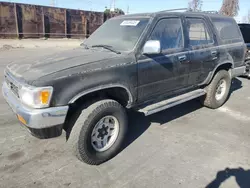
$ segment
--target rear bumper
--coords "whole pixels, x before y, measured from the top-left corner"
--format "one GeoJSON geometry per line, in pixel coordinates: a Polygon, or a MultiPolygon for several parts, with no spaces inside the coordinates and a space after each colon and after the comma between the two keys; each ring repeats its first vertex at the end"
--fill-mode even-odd
{"type": "Polygon", "coordinates": [[[19,122],[27,128],[28,128],[32,135],[33,135],[39,138],[50,138],[60,136],[62,132],[62,128],[65,121],[69,106],[54,107],[42,109],[32,109],[27,107],[22,104],[18,98],[14,95],[5,82],[4,81],[2,88],[2,92],[5,99],[15,114],[18,116],[19,122]]]}
{"type": "Polygon", "coordinates": [[[232,70],[232,77],[235,77],[244,75],[246,71],[246,66],[240,66],[242,67],[237,67],[233,69],[232,70]]]}
{"type": "Polygon", "coordinates": [[[244,75],[250,77],[250,59],[248,60],[247,60],[245,64],[246,64],[246,70],[244,75]]]}

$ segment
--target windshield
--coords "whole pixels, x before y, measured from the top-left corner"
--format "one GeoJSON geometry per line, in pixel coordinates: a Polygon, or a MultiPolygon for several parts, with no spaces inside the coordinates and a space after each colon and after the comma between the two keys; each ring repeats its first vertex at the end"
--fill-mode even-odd
{"type": "Polygon", "coordinates": [[[118,51],[129,51],[133,49],[142,33],[146,27],[149,21],[149,18],[135,18],[131,19],[127,18],[126,19],[122,18],[121,19],[117,18],[116,19],[112,19],[107,21],[90,36],[84,43],[85,44],[89,47],[104,45],[109,46],[118,51]]]}
{"type": "Polygon", "coordinates": [[[248,26],[240,26],[240,29],[242,33],[245,43],[250,43],[250,25],[248,26]]]}

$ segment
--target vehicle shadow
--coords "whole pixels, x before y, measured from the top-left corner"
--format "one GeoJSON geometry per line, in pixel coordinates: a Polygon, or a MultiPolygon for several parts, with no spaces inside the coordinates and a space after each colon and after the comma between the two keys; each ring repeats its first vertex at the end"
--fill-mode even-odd
{"type": "Polygon", "coordinates": [[[237,183],[240,188],[249,188],[250,186],[250,170],[244,170],[244,169],[240,167],[233,169],[227,168],[224,170],[218,172],[215,179],[206,186],[206,188],[219,188],[222,183],[231,177],[235,177],[235,179],[237,183]]]}
{"type": "MultiPolygon", "coordinates": [[[[131,144],[145,132],[150,126],[152,122],[158,123],[161,125],[165,124],[171,121],[179,118],[187,114],[202,108],[202,106],[198,100],[193,100],[188,102],[187,102],[171,108],[155,114],[145,117],[144,114],[138,112],[132,111],[131,110],[128,114],[129,118],[129,125],[127,137],[125,143],[124,149],[130,145],[131,144]]],[[[166,126],[168,125],[163,125],[166,126]]]]}
{"type": "Polygon", "coordinates": [[[232,81],[232,83],[230,91],[230,95],[235,91],[239,90],[240,89],[244,86],[242,86],[242,81],[237,78],[234,78],[232,81]]]}
{"type": "MultiPolygon", "coordinates": [[[[128,115],[129,117],[129,124],[128,133],[123,150],[131,144],[145,132],[150,126],[152,122],[158,123],[161,125],[165,124],[171,121],[179,118],[185,115],[195,111],[203,107],[199,101],[198,99],[194,99],[194,100],[181,104],[171,108],[155,114],[145,117],[144,114],[137,112],[133,111],[129,111],[128,115]]],[[[235,91],[241,88],[242,88],[242,83],[239,79],[235,78],[234,78],[232,82],[232,85],[230,91],[230,95],[235,91]]],[[[168,125],[163,125],[166,126],[168,125]]]]}

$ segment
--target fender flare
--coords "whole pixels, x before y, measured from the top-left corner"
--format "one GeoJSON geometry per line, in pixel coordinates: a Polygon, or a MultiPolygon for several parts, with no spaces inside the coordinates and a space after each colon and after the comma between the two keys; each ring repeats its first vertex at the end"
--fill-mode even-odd
{"type": "Polygon", "coordinates": [[[126,90],[129,97],[128,105],[132,104],[133,102],[133,97],[129,89],[125,86],[121,84],[107,84],[109,85],[104,85],[95,87],[84,91],[82,92],[81,92],[72,98],[69,102],[69,104],[72,104],[73,103],[80,98],[86,95],[94,92],[99,91],[106,89],[115,88],[122,88],[126,90]]]}
{"type": "MultiPolygon", "coordinates": [[[[234,68],[234,64],[231,62],[224,62],[219,64],[211,71],[210,71],[207,77],[204,82],[203,82],[199,85],[204,85],[210,83],[215,74],[215,73],[218,69],[219,67],[226,64],[230,64],[232,68],[234,68]]],[[[232,76],[231,70],[229,73],[230,73],[230,76],[232,76]]]]}

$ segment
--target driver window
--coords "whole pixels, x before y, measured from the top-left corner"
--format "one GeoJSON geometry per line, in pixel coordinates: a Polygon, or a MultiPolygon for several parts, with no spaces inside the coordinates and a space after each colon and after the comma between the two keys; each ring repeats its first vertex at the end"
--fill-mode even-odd
{"type": "Polygon", "coordinates": [[[159,40],[161,44],[162,51],[168,50],[171,49],[182,48],[184,47],[184,43],[182,26],[181,19],[179,18],[171,18],[167,19],[163,19],[159,21],[152,32],[149,40],[159,40]]]}

